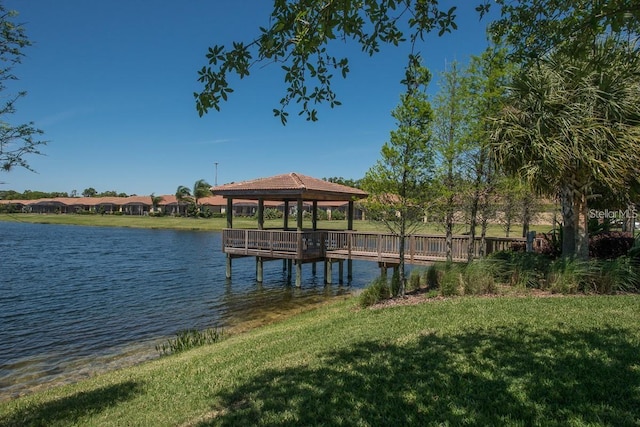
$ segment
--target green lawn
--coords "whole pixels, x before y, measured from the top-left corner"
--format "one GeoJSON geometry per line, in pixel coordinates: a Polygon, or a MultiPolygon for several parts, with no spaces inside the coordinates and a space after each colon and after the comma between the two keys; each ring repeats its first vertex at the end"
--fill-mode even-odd
{"type": "Polygon", "coordinates": [[[544,298],[520,297],[435,299],[419,305],[370,310],[357,308],[356,298],[347,298],[274,324],[233,335],[219,343],[103,375],[75,384],[45,391],[0,404],[0,425],[184,426],[313,425],[536,425],[553,426],[640,425],[640,296],[577,296],[544,298]]]}
{"type": "MultiPolygon", "coordinates": [[[[30,214],[0,214],[0,221],[52,224],[61,224],[95,226],[106,226],[144,228],[175,229],[192,230],[223,230],[226,226],[226,218],[215,218],[205,219],[199,218],[135,216],[105,215],[87,215],[65,214],[60,215],[30,214]]],[[[354,229],[361,231],[372,231],[387,232],[386,228],[381,224],[368,221],[354,221],[354,229]]],[[[243,217],[235,217],[233,221],[233,228],[257,228],[257,220],[243,217]]],[[[343,230],[347,228],[347,221],[318,221],[318,229],[330,229],[343,230]]],[[[443,230],[434,224],[426,224],[418,232],[425,233],[444,234],[443,230]]],[[[488,227],[488,236],[504,236],[504,231],[500,225],[493,224],[488,227]]],[[[282,220],[268,220],[264,222],[266,228],[281,228],[283,224],[282,220]]],[[[548,232],[551,226],[546,225],[532,226],[532,229],[548,232]]],[[[520,229],[515,225],[510,236],[518,238],[520,229]]],[[[312,228],[311,220],[304,221],[304,227],[312,228]]],[[[294,228],[295,222],[290,220],[289,224],[294,228]]]]}

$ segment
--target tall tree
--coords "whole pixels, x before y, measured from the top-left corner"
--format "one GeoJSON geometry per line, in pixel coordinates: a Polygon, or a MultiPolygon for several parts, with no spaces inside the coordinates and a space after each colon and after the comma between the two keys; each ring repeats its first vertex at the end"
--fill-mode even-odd
{"type": "Polygon", "coordinates": [[[179,216],[181,212],[180,206],[185,203],[191,202],[192,200],[191,190],[187,186],[180,185],[177,189],[175,194],[177,205],[177,212],[179,216]]]}
{"type": "Polygon", "coordinates": [[[491,122],[489,118],[496,114],[501,106],[506,91],[505,87],[511,71],[512,66],[506,58],[506,50],[498,46],[490,46],[479,56],[472,57],[468,75],[469,83],[468,87],[471,106],[469,118],[472,122],[470,155],[471,171],[471,184],[468,210],[469,214],[469,229],[468,260],[471,261],[475,254],[476,228],[480,219],[481,230],[480,255],[484,255],[485,241],[488,221],[494,209],[492,198],[496,185],[497,178],[495,166],[492,161],[490,151],[491,122]]]}
{"type": "Polygon", "coordinates": [[[194,183],[192,197],[193,195],[194,202],[196,206],[196,213],[200,212],[199,200],[205,197],[213,195],[210,190],[211,186],[207,181],[203,179],[199,179],[194,183]]]}
{"type": "Polygon", "coordinates": [[[154,214],[156,211],[157,213],[160,204],[163,200],[163,196],[156,196],[153,192],[150,196],[154,214]]]}
{"type": "Polygon", "coordinates": [[[92,187],[90,187],[83,190],[82,195],[84,197],[96,197],[98,193],[96,189],[92,187]]]}
{"type": "Polygon", "coordinates": [[[23,48],[30,46],[31,42],[26,36],[24,26],[14,21],[18,13],[14,11],[7,11],[4,6],[0,3],[0,93],[3,93],[0,109],[0,170],[9,171],[15,166],[31,169],[26,159],[27,154],[41,154],[40,149],[46,142],[38,138],[43,132],[35,127],[33,122],[22,124],[10,124],[10,116],[16,112],[16,104],[19,99],[26,96],[26,92],[22,91],[15,94],[3,94],[7,89],[7,82],[18,79],[13,72],[14,66],[20,63],[24,55],[23,48]]]}
{"type": "Polygon", "coordinates": [[[440,80],[440,89],[434,100],[433,135],[433,146],[437,164],[436,175],[431,193],[434,197],[430,207],[430,212],[435,211],[437,215],[437,221],[444,225],[446,240],[446,260],[452,262],[452,244],[455,224],[462,219],[455,216],[462,211],[463,202],[461,195],[465,192],[466,179],[465,168],[467,164],[465,158],[470,145],[469,98],[468,86],[464,71],[457,62],[453,62],[447,70],[442,73],[440,80]]]}
{"type": "MultiPolygon", "coordinates": [[[[584,56],[593,50],[595,41],[609,34],[618,34],[633,40],[640,32],[640,3],[634,0],[496,0],[502,16],[490,25],[491,33],[496,41],[504,42],[511,47],[511,56],[519,62],[532,63],[547,56],[552,52],[560,52],[570,56],[584,56]]],[[[482,15],[491,5],[486,1],[484,6],[478,8],[482,15]]]]}
{"type": "Polygon", "coordinates": [[[637,186],[640,175],[640,97],[640,58],[637,45],[623,42],[616,38],[609,38],[595,43],[593,51],[585,56],[567,55],[561,49],[544,58],[535,66],[523,69],[514,79],[507,104],[495,118],[494,147],[497,159],[505,170],[522,175],[540,192],[552,195],[559,193],[562,205],[563,227],[563,256],[588,257],[588,214],[587,201],[596,187],[615,194],[624,194],[631,186],[637,186]]]}
{"type": "Polygon", "coordinates": [[[381,150],[381,159],[367,171],[363,180],[363,188],[370,193],[366,205],[370,218],[383,222],[391,232],[398,237],[400,293],[404,297],[405,281],[405,239],[422,221],[425,214],[424,205],[428,184],[432,177],[434,162],[430,129],[432,117],[432,110],[425,91],[430,79],[430,73],[416,61],[407,69],[404,81],[408,90],[401,96],[400,104],[393,110],[392,114],[398,127],[390,133],[390,140],[384,144],[381,150]]]}

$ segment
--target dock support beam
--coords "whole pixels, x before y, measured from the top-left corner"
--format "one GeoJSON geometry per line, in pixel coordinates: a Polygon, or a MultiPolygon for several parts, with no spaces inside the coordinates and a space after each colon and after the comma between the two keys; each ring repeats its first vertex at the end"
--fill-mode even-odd
{"type": "Polygon", "coordinates": [[[344,262],[345,261],[341,260],[339,262],[339,283],[341,286],[344,282],[343,278],[344,276],[344,262]]]}
{"type": "Polygon", "coordinates": [[[262,257],[256,257],[256,280],[259,284],[263,282],[263,261],[262,257]]]}
{"type": "Polygon", "coordinates": [[[231,279],[232,265],[232,259],[230,255],[228,254],[227,253],[226,260],[226,279],[231,279]]]}
{"type": "Polygon", "coordinates": [[[325,262],[325,276],[324,280],[325,284],[332,284],[332,263],[330,259],[326,259],[325,262]]]}
{"type": "Polygon", "coordinates": [[[302,275],[302,262],[298,260],[296,260],[296,287],[301,287],[302,275]]]}

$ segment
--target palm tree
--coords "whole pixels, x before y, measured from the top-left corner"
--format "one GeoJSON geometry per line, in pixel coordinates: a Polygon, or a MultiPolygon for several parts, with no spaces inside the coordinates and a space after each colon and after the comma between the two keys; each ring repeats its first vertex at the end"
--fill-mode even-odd
{"type": "Polygon", "coordinates": [[[177,189],[175,194],[177,203],[177,210],[179,215],[180,213],[180,205],[185,202],[188,202],[192,200],[191,193],[188,187],[180,185],[177,189]]]}
{"type": "Polygon", "coordinates": [[[192,196],[193,196],[196,206],[198,206],[199,199],[212,195],[211,190],[210,192],[211,185],[203,179],[199,179],[194,183],[192,196]]]}
{"type": "Polygon", "coordinates": [[[155,196],[155,194],[153,192],[150,196],[153,209],[154,213],[157,211],[159,204],[163,201],[163,197],[161,196],[155,196]]]}
{"type": "Polygon", "coordinates": [[[524,176],[538,192],[560,196],[563,220],[563,256],[588,257],[588,199],[597,195],[594,190],[598,188],[621,197],[628,196],[629,188],[638,184],[640,159],[640,64],[637,45],[628,45],[612,38],[596,43],[588,56],[568,56],[555,52],[533,66],[520,72],[514,80],[509,98],[499,114],[494,119],[493,147],[496,160],[506,171],[524,176]]]}

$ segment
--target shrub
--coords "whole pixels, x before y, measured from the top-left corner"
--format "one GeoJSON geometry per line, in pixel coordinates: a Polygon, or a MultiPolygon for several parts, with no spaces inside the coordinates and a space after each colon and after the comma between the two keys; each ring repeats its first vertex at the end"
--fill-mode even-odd
{"type": "Polygon", "coordinates": [[[191,349],[196,347],[215,343],[221,340],[223,335],[223,331],[216,328],[212,329],[210,328],[202,331],[195,329],[188,329],[177,332],[175,339],[167,340],[169,342],[156,346],[156,350],[163,356],[177,353],[191,349]]]}
{"type": "Polygon", "coordinates": [[[437,289],[440,281],[441,274],[438,267],[438,264],[432,264],[427,268],[425,275],[425,281],[427,289],[437,289]]]}
{"type": "Polygon", "coordinates": [[[346,218],[346,214],[343,212],[339,210],[333,210],[332,213],[332,220],[343,220],[346,218]]]}
{"type": "Polygon", "coordinates": [[[633,259],[626,257],[620,257],[615,259],[599,260],[594,260],[590,262],[594,265],[594,275],[587,290],[601,294],[613,294],[619,292],[637,292],[640,288],[640,276],[637,263],[633,259]]]}
{"type": "Polygon", "coordinates": [[[360,294],[359,298],[359,302],[361,307],[367,307],[375,304],[379,302],[384,299],[388,299],[390,296],[390,291],[387,282],[386,277],[380,276],[370,283],[368,287],[360,294]]]}
{"type": "Polygon", "coordinates": [[[269,209],[265,209],[263,215],[265,220],[270,220],[279,219],[283,217],[283,213],[277,209],[273,208],[267,208],[269,209]]]}
{"type": "Polygon", "coordinates": [[[421,285],[421,271],[418,269],[413,269],[410,274],[407,286],[407,291],[412,291],[420,289],[421,285]]]}
{"type": "Polygon", "coordinates": [[[594,263],[578,259],[570,258],[561,258],[551,263],[547,279],[547,286],[550,291],[555,293],[572,294],[589,287],[589,285],[594,278],[594,263]]]}
{"type": "Polygon", "coordinates": [[[444,296],[453,296],[461,294],[461,288],[463,287],[464,281],[462,277],[462,266],[455,264],[447,264],[442,272],[442,276],[440,278],[440,293],[444,296]]]}
{"type": "Polygon", "coordinates": [[[548,256],[533,252],[519,252],[501,251],[490,254],[489,259],[495,260],[494,272],[494,276],[497,280],[510,286],[530,288],[539,288],[543,285],[551,260],[548,256]]]}
{"type": "Polygon", "coordinates": [[[391,280],[391,293],[392,297],[396,297],[399,295],[401,286],[399,270],[399,268],[394,268],[394,269],[391,280]]]}
{"type": "Polygon", "coordinates": [[[323,209],[318,209],[317,211],[316,218],[318,221],[322,221],[327,220],[327,211],[323,209]]]}
{"type": "Polygon", "coordinates": [[[602,232],[594,235],[589,238],[589,254],[591,258],[606,259],[611,259],[626,255],[633,246],[635,242],[630,233],[614,231],[609,231],[607,232],[602,232]]]}
{"type": "Polygon", "coordinates": [[[463,291],[465,295],[477,295],[495,292],[496,288],[494,279],[496,262],[488,259],[479,260],[473,261],[463,267],[461,276],[462,280],[463,291]]]}

